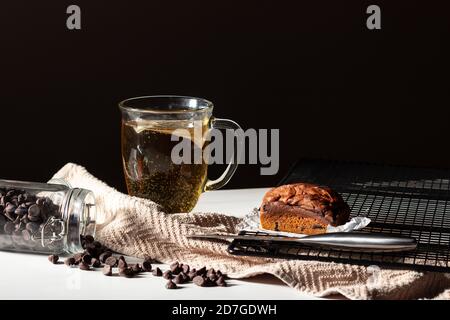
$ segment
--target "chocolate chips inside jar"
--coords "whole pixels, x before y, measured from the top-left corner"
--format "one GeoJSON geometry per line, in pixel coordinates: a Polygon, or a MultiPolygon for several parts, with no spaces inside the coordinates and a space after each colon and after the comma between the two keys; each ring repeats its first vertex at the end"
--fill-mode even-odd
{"type": "Polygon", "coordinates": [[[91,191],[77,188],[72,188],[62,180],[53,180],[49,183],[24,182],[20,181],[0,180],[0,250],[23,252],[30,252],[59,255],[67,253],[75,253],[83,250],[80,236],[86,236],[95,232],[95,203],[94,196],[91,191]]]}

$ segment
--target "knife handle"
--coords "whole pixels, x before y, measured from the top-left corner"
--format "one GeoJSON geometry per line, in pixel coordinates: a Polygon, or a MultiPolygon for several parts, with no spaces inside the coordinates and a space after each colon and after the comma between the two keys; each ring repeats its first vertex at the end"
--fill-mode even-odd
{"type": "Polygon", "coordinates": [[[342,250],[360,251],[379,252],[384,252],[407,251],[416,249],[417,245],[417,240],[411,237],[389,235],[389,234],[366,233],[344,232],[338,232],[336,233],[328,233],[324,234],[307,236],[302,238],[296,239],[296,242],[308,245],[321,247],[334,248],[342,250]]]}

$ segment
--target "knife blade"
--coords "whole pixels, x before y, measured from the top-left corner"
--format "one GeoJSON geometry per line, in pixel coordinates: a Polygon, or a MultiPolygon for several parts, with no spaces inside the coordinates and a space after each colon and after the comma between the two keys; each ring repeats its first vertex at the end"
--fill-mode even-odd
{"type": "Polygon", "coordinates": [[[298,243],[316,247],[350,251],[385,252],[390,252],[407,251],[416,249],[417,245],[416,239],[409,237],[389,235],[388,234],[366,233],[342,232],[337,232],[301,237],[297,238],[291,237],[280,237],[260,235],[215,234],[190,235],[188,238],[210,239],[227,240],[232,239],[254,241],[276,242],[289,243],[298,243]]]}

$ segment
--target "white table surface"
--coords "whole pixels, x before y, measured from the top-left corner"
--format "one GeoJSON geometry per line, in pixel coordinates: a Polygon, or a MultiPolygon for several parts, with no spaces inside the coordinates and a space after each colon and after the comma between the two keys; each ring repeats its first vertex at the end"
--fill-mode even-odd
{"type": "MultiPolygon", "coordinates": [[[[69,268],[63,265],[51,265],[45,257],[41,255],[0,252],[1,265],[0,270],[0,299],[164,299],[192,299],[196,300],[219,299],[315,299],[315,297],[301,294],[290,288],[274,277],[267,275],[260,276],[246,280],[228,280],[229,287],[224,288],[220,287],[200,288],[191,283],[184,285],[178,290],[167,290],[164,286],[166,281],[159,277],[154,277],[150,274],[146,273],[139,277],[130,279],[119,277],[105,277],[100,271],[90,272],[69,268]]],[[[242,216],[259,204],[267,188],[254,189],[222,190],[205,193],[201,197],[199,202],[194,211],[201,211],[218,212],[238,216],[242,216]]],[[[165,269],[167,265],[155,265],[165,269]]]]}

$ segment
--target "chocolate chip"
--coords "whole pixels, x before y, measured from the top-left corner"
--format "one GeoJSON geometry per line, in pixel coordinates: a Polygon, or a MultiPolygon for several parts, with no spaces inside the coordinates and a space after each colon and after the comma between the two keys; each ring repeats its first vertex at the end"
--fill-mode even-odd
{"type": "Polygon", "coordinates": [[[205,278],[205,281],[206,285],[204,286],[210,287],[217,286],[216,282],[215,281],[211,281],[210,278],[205,278]]]}
{"type": "Polygon", "coordinates": [[[179,273],[180,271],[181,273],[181,269],[179,263],[180,262],[175,262],[170,265],[170,269],[172,273],[173,274],[175,275],[179,273]]]}
{"type": "Polygon", "coordinates": [[[120,256],[118,262],[118,268],[123,269],[128,268],[128,265],[123,256],[120,256]]]}
{"type": "Polygon", "coordinates": [[[212,275],[215,275],[215,271],[214,268],[212,268],[208,270],[206,274],[207,278],[208,277],[212,275]]]}
{"type": "Polygon", "coordinates": [[[112,267],[118,266],[117,265],[117,258],[113,257],[115,256],[111,256],[109,257],[105,260],[105,264],[110,265],[112,267]]]}
{"type": "Polygon", "coordinates": [[[79,264],[79,269],[87,271],[91,269],[90,268],[89,264],[88,264],[83,261],[82,260],[79,264]]]}
{"type": "Polygon", "coordinates": [[[172,272],[169,270],[165,271],[163,274],[163,278],[167,279],[169,280],[173,278],[172,272]]]}
{"type": "Polygon", "coordinates": [[[203,267],[198,270],[196,272],[197,275],[202,275],[206,274],[207,270],[206,271],[206,267],[203,267]]]}
{"type": "Polygon", "coordinates": [[[32,205],[28,210],[28,219],[33,222],[41,220],[40,219],[40,209],[38,205],[32,205]]]}
{"type": "Polygon", "coordinates": [[[5,233],[9,235],[13,233],[15,229],[15,224],[11,221],[7,221],[4,226],[3,228],[4,228],[5,233]]]}
{"type": "Polygon", "coordinates": [[[16,195],[17,193],[18,195],[18,190],[11,189],[13,190],[8,190],[6,194],[6,196],[11,198],[12,197],[16,195]]]}
{"type": "Polygon", "coordinates": [[[52,264],[57,264],[58,260],[59,260],[59,256],[57,255],[50,255],[49,254],[48,259],[52,264]]]}
{"type": "Polygon", "coordinates": [[[151,260],[148,259],[146,260],[142,263],[142,268],[145,270],[143,271],[151,272],[152,270],[151,260]]]}
{"type": "Polygon", "coordinates": [[[82,257],[82,262],[83,262],[89,265],[90,263],[91,265],[92,256],[89,254],[84,254],[82,257]]]}
{"type": "Polygon", "coordinates": [[[216,284],[219,286],[224,287],[228,286],[227,285],[226,281],[225,283],[225,278],[222,276],[220,277],[216,280],[216,284]]]}
{"type": "Polygon", "coordinates": [[[78,264],[82,261],[83,253],[78,253],[74,255],[73,258],[75,259],[75,263],[78,264]]]}
{"type": "Polygon", "coordinates": [[[37,232],[40,228],[40,224],[35,222],[28,222],[25,227],[28,230],[33,234],[37,232]]]}
{"type": "Polygon", "coordinates": [[[35,203],[36,204],[41,207],[42,206],[43,206],[45,202],[45,198],[38,198],[35,203]]]}
{"type": "Polygon", "coordinates": [[[143,271],[142,266],[141,268],[140,264],[136,263],[138,264],[134,264],[132,267],[132,268],[135,273],[139,273],[143,271]]]}
{"type": "Polygon", "coordinates": [[[189,277],[190,281],[191,281],[193,280],[195,276],[197,276],[196,272],[194,271],[190,271],[187,276],[189,277]]]}
{"type": "Polygon", "coordinates": [[[153,272],[152,271],[153,276],[157,276],[159,277],[163,275],[162,270],[161,272],[160,268],[157,267],[153,272]]]}
{"type": "Polygon", "coordinates": [[[92,243],[95,248],[101,248],[102,246],[102,244],[98,241],[93,241],[92,243]]]}
{"type": "Polygon", "coordinates": [[[208,279],[212,281],[213,282],[215,282],[218,278],[216,274],[210,274],[208,277],[208,279]]]}
{"type": "Polygon", "coordinates": [[[130,278],[134,276],[135,274],[133,270],[132,269],[132,268],[127,267],[125,268],[119,268],[119,276],[126,277],[126,278],[130,278]]]}
{"type": "Polygon", "coordinates": [[[69,266],[73,266],[77,263],[76,262],[74,257],[70,257],[66,259],[65,258],[64,264],[65,262],[65,265],[69,266]]]}
{"type": "Polygon", "coordinates": [[[17,209],[17,206],[13,205],[15,204],[9,203],[8,203],[5,208],[5,210],[4,208],[5,213],[10,214],[14,214],[16,209],[17,209]]]}
{"type": "Polygon", "coordinates": [[[99,260],[103,263],[105,263],[107,258],[111,257],[112,256],[112,252],[108,251],[107,251],[103,252],[103,253],[99,255],[99,260]]]}
{"type": "Polygon", "coordinates": [[[193,283],[199,286],[204,287],[206,285],[206,281],[202,276],[198,275],[193,278],[193,283]]]}
{"type": "Polygon", "coordinates": [[[97,254],[97,252],[95,248],[89,244],[85,247],[85,248],[84,252],[92,256],[98,255],[97,254]]]}
{"type": "Polygon", "coordinates": [[[24,240],[28,242],[29,241],[32,239],[32,235],[30,231],[25,229],[26,230],[22,230],[22,236],[24,240]]]}
{"type": "Polygon", "coordinates": [[[105,264],[102,270],[102,273],[106,276],[112,276],[112,266],[106,264],[106,266],[105,264]]]}
{"type": "Polygon", "coordinates": [[[179,275],[176,275],[173,281],[174,282],[177,284],[181,284],[184,283],[184,280],[182,275],[181,274],[177,274],[179,275]]]}
{"type": "Polygon", "coordinates": [[[183,264],[182,267],[182,272],[185,272],[183,273],[188,274],[190,270],[190,266],[186,264],[183,264]]]}
{"type": "Polygon", "coordinates": [[[183,279],[184,284],[185,282],[189,282],[190,280],[189,276],[183,272],[182,272],[178,275],[182,275],[181,276],[183,279]]]}
{"type": "Polygon", "coordinates": [[[173,281],[169,280],[166,285],[166,288],[169,289],[176,289],[177,287],[177,286],[173,281]]]}
{"type": "Polygon", "coordinates": [[[94,237],[91,235],[86,235],[85,234],[84,239],[86,243],[90,243],[94,242],[94,237]]]}
{"type": "Polygon", "coordinates": [[[28,212],[28,208],[25,206],[22,205],[18,207],[17,208],[14,213],[17,215],[21,216],[21,217],[27,214],[28,212]]]}
{"type": "Polygon", "coordinates": [[[129,267],[127,263],[126,262],[122,260],[118,260],[117,268],[118,267],[120,269],[124,269],[129,267]]]}
{"type": "Polygon", "coordinates": [[[17,199],[20,204],[21,204],[26,201],[26,195],[24,194],[20,194],[17,199]]]}
{"type": "Polygon", "coordinates": [[[101,263],[98,259],[94,258],[93,259],[92,257],[91,262],[92,267],[97,268],[101,267],[102,264],[101,263]]]}

